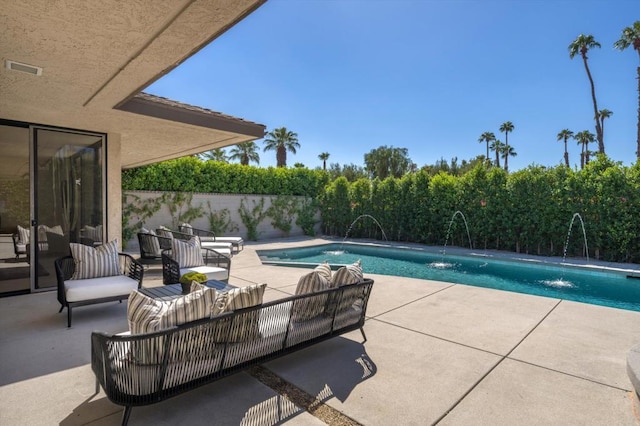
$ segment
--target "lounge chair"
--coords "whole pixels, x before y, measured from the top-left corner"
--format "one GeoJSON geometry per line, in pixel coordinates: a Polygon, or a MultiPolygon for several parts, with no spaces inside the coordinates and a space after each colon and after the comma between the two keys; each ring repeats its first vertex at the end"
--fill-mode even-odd
{"type": "MultiPolygon", "coordinates": [[[[198,236],[198,240],[200,241],[200,246],[204,249],[211,249],[225,255],[232,256],[233,252],[233,245],[229,242],[202,241],[198,236]]],[[[161,227],[156,230],[157,235],[169,238],[173,238],[185,241],[192,239],[194,235],[161,227]]]]}
{"type": "Polygon", "coordinates": [[[146,232],[140,232],[137,234],[140,252],[140,260],[144,262],[153,261],[161,261],[162,250],[171,248],[171,238],[164,237],[156,235],[153,231],[148,231],[146,232]]]}
{"type": "Polygon", "coordinates": [[[179,226],[179,231],[186,234],[191,235],[195,235],[199,237],[202,242],[218,242],[231,243],[236,252],[238,252],[242,250],[244,246],[244,242],[242,237],[232,236],[216,236],[215,232],[194,228],[190,224],[184,223],[179,226]]]}

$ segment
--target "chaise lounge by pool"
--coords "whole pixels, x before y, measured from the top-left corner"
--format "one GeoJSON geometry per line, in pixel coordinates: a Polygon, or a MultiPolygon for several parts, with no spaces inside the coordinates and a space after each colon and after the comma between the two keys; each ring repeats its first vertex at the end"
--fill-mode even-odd
{"type": "Polygon", "coordinates": [[[605,268],[581,267],[573,264],[544,262],[540,260],[507,259],[480,252],[464,255],[444,253],[423,249],[349,243],[334,243],[293,249],[259,250],[258,254],[263,264],[311,268],[325,261],[336,267],[361,260],[364,273],[391,275],[448,282],[556,298],[640,312],[640,280],[633,277],[628,270],[605,268]]]}

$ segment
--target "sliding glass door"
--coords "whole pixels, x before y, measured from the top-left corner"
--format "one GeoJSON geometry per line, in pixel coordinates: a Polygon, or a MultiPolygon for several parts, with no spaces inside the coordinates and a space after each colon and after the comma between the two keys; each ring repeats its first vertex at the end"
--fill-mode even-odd
{"type": "Polygon", "coordinates": [[[70,254],[69,243],[80,243],[95,246],[101,244],[105,233],[104,224],[104,180],[103,155],[105,143],[104,135],[31,126],[31,134],[34,155],[31,198],[32,210],[30,257],[31,255],[32,291],[55,288],[57,284],[54,266],[54,259],[70,254]]]}

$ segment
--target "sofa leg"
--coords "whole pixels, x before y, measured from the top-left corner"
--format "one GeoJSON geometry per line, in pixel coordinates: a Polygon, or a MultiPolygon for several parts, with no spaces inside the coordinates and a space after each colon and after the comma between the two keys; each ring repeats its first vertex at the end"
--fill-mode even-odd
{"type": "Polygon", "coordinates": [[[68,328],[72,327],[71,326],[72,316],[72,310],[71,306],[67,306],[68,314],[68,328]]]}
{"type": "Polygon", "coordinates": [[[363,343],[367,341],[367,338],[362,327],[360,327],[360,330],[364,340],[363,343]]]}
{"type": "Polygon", "coordinates": [[[125,408],[123,412],[122,421],[122,426],[127,426],[131,412],[132,408],[132,406],[125,406],[125,408]]]}

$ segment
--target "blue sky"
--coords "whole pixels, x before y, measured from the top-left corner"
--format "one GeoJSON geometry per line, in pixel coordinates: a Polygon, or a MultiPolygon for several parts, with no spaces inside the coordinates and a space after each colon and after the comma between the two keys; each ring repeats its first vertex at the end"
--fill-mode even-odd
{"type": "MultiPolygon", "coordinates": [[[[569,58],[568,46],[580,33],[592,34],[602,47],[588,53],[599,109],[607,108],[614,113],[605,123],[605,150],[611,158],[629,165],[635,162],[638,99],[636,69],[640,64],[637,52],[630,48],[621,52],[612,48],[624,28],[640,18],[639,0],[270,0],[234,27],[151,86],[145,91],[264,124],[268,130],[283,126],[297,133],[301,147],[296,155],[288,153],[288,166],[300,161],[311,169],[322,165],[317,156],[324,151],[330,153],[329,163],[364,165],[364,153],[383,145],[407,148],[409,156],[419,167],[442,159],[470,159],[487,151],[477,140],[484,131],[492,131],[504,142],[499,126],[509,120],[516,126],[508,138],[518,155],[508,161],[512,171],[534,164],[554,166],[563,162],[563,145],[555,135],[564,128],[595,132],[590,88],[581,57],[569,58]]],[[[275,151],[262,152],[262,141],[258,141],[262,167],[275,166],[275,151]]],[[[579,146],[571,140],[569,147],[571,165],[579,164],[579,146]]]]}

